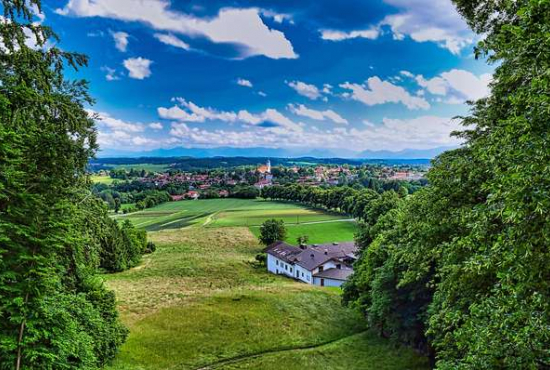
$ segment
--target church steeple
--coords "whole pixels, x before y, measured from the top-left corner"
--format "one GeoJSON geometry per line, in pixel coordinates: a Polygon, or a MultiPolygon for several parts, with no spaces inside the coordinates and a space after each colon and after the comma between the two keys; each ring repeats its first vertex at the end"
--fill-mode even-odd
{"type": "Polygon", "coordinates": [[[269,159],[268,159],[266,164],[267,166],[267,173],[271,173],[271,163],[269,159]]]}

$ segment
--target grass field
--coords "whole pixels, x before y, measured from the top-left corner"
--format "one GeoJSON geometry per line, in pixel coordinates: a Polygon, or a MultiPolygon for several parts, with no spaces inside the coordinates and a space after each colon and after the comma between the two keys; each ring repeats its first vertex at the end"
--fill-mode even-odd
{"type": "Polygon", "coordinates": [[[143,228],[148,231],[156,231],[168,229],[177,229],[190,226],[197,226],[210,228],[248,226],[255,235],[259,235],[259,227],[265,220],[273,218],[284,220],[288,231],[288,242],[295,243],[298,236],[307,235],[311,243],[321,243],[337,241],[351,241],[356,231],[356,224],[344,216],[305,207],[298,204],[260,200],[234,199],[218,199],[170,202],[136,213],[114,216],[120,220],[129,219],[138,227],[143,228]]]}
{"type": "MultiPolygon", "coordinates": [[[[104,276],[108,286],[116,291],[122,320],[130,329],[130,336],[108,370],[189,369],[301,369],[305,367],[319,369],[428,369],[425,359],[418,357],[411,351],[395,347],[365,330],[365,322],[357,313],[340,305],[340,289],[314,287],[270,274],[253,263],[254,257],[262,248],[247,227],[194,227],[184,229],[166,230],[149,233],[150,239],[157,244],[157,251],[145,257],[141,265],[126,272],[104,276]]],[[[249,206],[238,201],[234,206],[249,206]]],[[[289,205],[279,204],[282,210],[289,205]]]]}
{"type": "Polygon", "coordinates": [[[90,177],[92,182],[95,183],[102,183],[108,185],[112,184],[115,179],[114,179],[109,176],[105,176],[93,175],[91,176],[90,177]]]}

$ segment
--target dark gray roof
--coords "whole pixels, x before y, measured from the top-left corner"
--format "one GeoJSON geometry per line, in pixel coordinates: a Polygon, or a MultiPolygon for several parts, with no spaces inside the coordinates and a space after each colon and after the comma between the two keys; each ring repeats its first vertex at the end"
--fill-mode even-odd
{"type": "Polygon", "coordinates": [[[296,258],[296,264],[310,271],[332,259],[336,260],[348,258],[350,254],[354,254],[357,250],[354,242],[346,242],[344,243],[336,243],[316,245],[308,246],[305,250],[301,250],[301,252],[296,258]]]}
{"type": "Polygon", "coordinates": [[[303,250],[299,248],[280,241],[279,241],[270,245],[264,249],[264,252],[272,255],[275,257],[288,263],[294,263],[296,256],[300,254],[303,250]]]}
{"type": "Polygon", "coordinates": [[[315,277],[323,278],[327,278],[337,280],[343,280],[343,281],[347,280],[349,276],[353,273],[353,269],[349,268],[345,268],[339,269],[335,268],[331,268],[331,269],[326,270],[313,275],[315,277]]]}

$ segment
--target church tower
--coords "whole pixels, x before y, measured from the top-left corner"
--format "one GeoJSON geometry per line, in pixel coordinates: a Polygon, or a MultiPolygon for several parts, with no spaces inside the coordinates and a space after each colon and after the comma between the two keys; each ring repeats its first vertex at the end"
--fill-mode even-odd
{"type": "Polygon", "coordinates": [[[269,159],[268,159],[266,164],[267,166],[267,173],[271,173],[271,163],[269,159]]]}

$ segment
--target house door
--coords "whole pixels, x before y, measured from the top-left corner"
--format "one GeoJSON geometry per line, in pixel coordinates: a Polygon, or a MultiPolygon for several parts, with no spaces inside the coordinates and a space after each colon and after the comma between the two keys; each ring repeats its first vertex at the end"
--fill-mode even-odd
{"type": "Polygon", "coordinates": [[[320,286],[324,286],[324,279],[321,278],[320,281],[320,286]]]}

